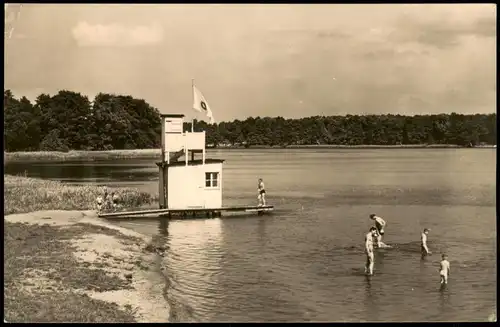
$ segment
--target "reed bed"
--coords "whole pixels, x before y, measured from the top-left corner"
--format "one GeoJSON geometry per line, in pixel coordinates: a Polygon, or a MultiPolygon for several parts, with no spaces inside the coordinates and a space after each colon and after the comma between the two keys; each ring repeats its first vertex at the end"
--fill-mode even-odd
{"type": "Polygon", "coordinates": [[[23,152],[4,152],[4,163],[11,161],[72,161],[79,160],[94,161],[103,160],[126,159],[161,159],[161,153],[159,149],[155,148],[156,149],[144,149],[122,150],[96,151],[71,151],[67,152],[45,151],[23,152]]]}
{"type": "MultiPolygon", "coordinates": [[[[103,195],[103,187],[92,185],[70,185],[55,181],[45,180],[21,176],[4,175],[4,215],[16,213],[24,213],[45,210],[92,210],[96,209],[96,200],[98,196],[103,195]]],[[[152,204],[158,201],[158,196],[132,188],[108,188],[108,192],[115,192],[119,197],[121,206],[127,208],[137,208],[143,206],[152,204]]]]}

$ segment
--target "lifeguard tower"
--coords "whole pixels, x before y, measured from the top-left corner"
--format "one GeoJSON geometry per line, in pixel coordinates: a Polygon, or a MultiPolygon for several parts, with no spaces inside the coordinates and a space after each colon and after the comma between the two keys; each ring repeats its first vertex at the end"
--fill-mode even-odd
{"type": "Polygon", "coordinates": [[[157,163],[159,170],[159,203],[160,209],[217,209],[222,207],[222,167],[224,160],[206,158],[205,141],[205,131],[199,132],[183,132],[184,115],[167,114],[161,116],[162,129],[161,148],[161,155],[162,161],[157,163]]]}
{"type": "Polygon", "coordinates": [[[152,215],[157,215],[171,217],[171,215],[179,215],[183,218],[200,216],[213,217],[220,217],[222,212],[254,212],[260,215],[274,210],[274,206],[270,205],[262,206],[238,206],[226,207],[222,205],[223,160],[206,158],[205,131],[199,132],[184,132],[183,128],[184,122],[184,114],[163,114],[161,118],[161,161],[156,163],[159,169],[159,209],[132,211],[125,211],[99,214],[98,216],[104,218],[111,218],[152,215]]]}

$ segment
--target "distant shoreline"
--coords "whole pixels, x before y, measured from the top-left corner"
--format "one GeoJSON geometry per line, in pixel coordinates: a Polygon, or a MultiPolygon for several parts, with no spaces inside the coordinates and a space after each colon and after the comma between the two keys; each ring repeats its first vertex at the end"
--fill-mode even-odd
{"type": "MultiPolygon", "coordinates": [[[[42,160],[49,161],[57,161],[88,160],[92,161],[120,159],[156,159],[160,160],[160,149],[135,149],[133,150],[119,150],[97,151],[71,151],[67,152],[47,151],[19,152],[4,152],[4,164],[11,162],[42,160]]],[[[292,145],[284,147],[280,146],[274,146],[254,145],[249,147],[241,146],[221,146],[214,148],[207,148],[210,150],[248,150],[281,149],[376,149],[465,149],[466,147],[455,145],[438,144],[432,145],[424,144],[420,145],[415,145],[292,145]]],[[[487,149],[496,149],[496,145],[475,146],[471,149],[476,149],[480,148],[487,149]]]]}
{"type": "MultiPolygon", "coordinates": [[[[464,146],[449,144],[422,144],[400,145],[333,145],[326,144],[322,145],[300,145],[278,146],[254,145],[247,148],[244,146],[220,146],[213,149],[319,149],[385,149],[414,149],[427,148],[434,149],[457,148],[469,148],[464,146]]],[[[476,146],[471,148],[496,148],[496,145],[484,145],[482,146],[476,146]]]]}

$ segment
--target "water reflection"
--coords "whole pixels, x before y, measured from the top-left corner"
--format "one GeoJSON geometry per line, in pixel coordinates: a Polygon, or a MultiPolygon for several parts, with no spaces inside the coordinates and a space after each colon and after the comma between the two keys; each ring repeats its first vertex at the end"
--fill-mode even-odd
{"type": "Polygon", "coordinates": [[[195,321],[206,320],[217,307],[220,300],[217,294],[217,277],[221,270],[221,262],[223,255],[221,247],[221,219],[206,219],[208,220],[170,221],[165,220],[159,225],[165,238],[168,249],[165,254],[165,272],[170,281],[170,288],[168,292],[168,298],[171,305],[172,317],[177,321],[195,321]]]}
{"type": "Polygon", "coordinates": [[[158,227],[159,233],[152,236],[152,242],[156,249],[158,254],[160,254],[160,256],[164,256],[167,255],[169,247],[168,241],[169,231],[169,221],[168,219],[163,217],[159,217],[159,229],[158,227]]]}
{"type": "Polygon", "coordinates": [[[49,179],[63,181],[73,183],[86,183],[125,182],[151,180],[151,178],[157,178],[157,172],[153,162],[141,160],[129,160],[125,163],[122,161],[113,161],[111,160],[102,162],[93,161],[89,162],[81,161],[67,162],[15,162],[4,165],[5,174],[16,175],[27,173],[29,177],[49,179]]]}
{"type": "Polygon", "coordinates": [[[442,318],[437,320],[442,320],[448,316],[448,313],[451,313],[452,309],[453,309],[450,304],[450,293],[448,289],[448,286],[444,284],[441,284],[439,288],[439,310],[441,317],[442,318]]]}
{"type": "Polygon", "coordinates": [[[164,218],[160,218],[159,221],[159,231],[161,235],[165,236],[165,241],[167,241],[167,238],[169,234],[168,230],[169,224],[169,219],[164,218]]]}
{"type": "Polygon", "coordinates": [[[266,227],[267,222],[269,218],[270,217],[262,217],[258,220],[257,227],[257,232],[259,244],[264,251],[267,242],[266,227]]]}
{"type": "Polygon", "coordinates": [[[377,296],[376,294],[377,290],[372,288],[372,276],[365,276],[365,298],[364,302],[365,314],[366,315],[365,320],[368,321],[379,321],[379,312],[377,296]]]}

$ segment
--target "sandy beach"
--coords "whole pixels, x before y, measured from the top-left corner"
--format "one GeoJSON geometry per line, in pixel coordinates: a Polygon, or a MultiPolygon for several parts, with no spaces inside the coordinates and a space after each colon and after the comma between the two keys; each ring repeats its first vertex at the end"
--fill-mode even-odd
{"type": "MultiPolygon", "coordinates": [[[[99,285],[105,279],[96,277],[94,282],[87,277],[83,286],[76,283],[65,283],[58,268],[64,266],[64,259],[57,259],[54,264],[40,265],[33,264],[22,267],[20,273],[9,279],[12,286],[17,284],[22,295],[37,294],[57,290],[58,294],[63,293],[86,297],[112,304],[119,310],[130,313],[136,322],[167,322],[169,315],[168,305],[163,295],[165,285],[161,275],[156,271],[159,266],[158,255],[148,250],[151,239],[139,233],[112,225],[97,218],[96,211],[58,211],[41,211],[7,215],[4,220],[5,230],[4,234],[15,242],[20,243],[18,253],[13,255],[10,261],[6,259],[5,269],[9,269],[9,263],[22,259],[23,247],[28,247],[29,242],[38,237],[43,238],[40,244],[47,244],[55,242],[62,242],[71,250],[66,261],[75,260],[76,264],[94,271],[101,271],[106,275],[120,280],[125,286],[109,290],[107,285],[99,285]],[[43,228],[56,231],[61,235],[74,233],[78,230],[77,237],[52,237],[50,233],[31,232],[32,237],[25,237],[8,235],[8,230],[23,227],[30,228],[43,228]]],[[[47,321],[54,313],[47,313],[43,316],[35,317],[23,317],[9,316],[9,306],[15,314],[15,299],[10,299],[7,293],[5,300],[6,305],[4,310],[7,322],[29,322],[47,321]]],[[[50,252],[45,262],[51,262],[50,254],[57,256],[57,251],[50,252]]],[[[71,273],[73,280],[78,271],[78,266],[71,273]]],[[[90,317],[94,322],[98,320],[90,317]]],[[[17,298],[23,297],[17,294],[17,298]]]]}

